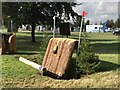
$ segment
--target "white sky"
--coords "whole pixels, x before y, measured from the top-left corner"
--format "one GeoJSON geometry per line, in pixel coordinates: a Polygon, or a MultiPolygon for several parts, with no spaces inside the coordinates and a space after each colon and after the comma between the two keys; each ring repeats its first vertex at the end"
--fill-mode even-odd
{"type": "Polygon", "coordinates": [[[85,18],[87,21],[89,19],[91,23],[91,24],[95,24],[95,23],[99,24],[100,22],[104,22],[109,19],[111,20],[112,18],[114,21],[117,20],[118,16],[118,2],[105,2],[101,0],[100,0],[97,2],[87,2],[87,0],[86,1],[86,2],[79,1],[77,2],[82,2],[82,5],[81,5],[74,7],[73,8],[74,11],[80,15],[82,14],[82,11],[86,11],[88,13],[85,18]]]}

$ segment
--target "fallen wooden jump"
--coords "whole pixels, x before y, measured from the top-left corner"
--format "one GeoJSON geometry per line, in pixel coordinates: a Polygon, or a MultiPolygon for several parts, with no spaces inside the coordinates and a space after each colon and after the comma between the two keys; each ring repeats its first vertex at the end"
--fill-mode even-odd
{"type": "MultiPolygon", "coordinates": [[[[71,59],[73,52],[74,49],[77,42],[75,39],[61,38],[54,38],[50,39],[48,46],[46,50],[46,52],[44,56],[44,58],[42,64],[43,67],[47,69],[45,70],[49,72],[48,74],[51,74],[56,77],[56,76],[60,78],[66,78],[70,76],[70,71],[72,71],[71,64],[71,59]]],[[[74,69],[74,66],[73,67],[74,69]]]]}
{"type": "Polygon", "coordinates": [[[50,40],[43,59],[42,65],[39,65],[35,63],[24,58],[20,57],[19,60],[20,61],[26,64],[31,66],[36,69],[39,70],[42,75],[51,75],[58,78],[67,78],[72,76],[75,75],[75,68],[74,70],[72,69],[76,67],[73,64],[72,66],[72,62],[71,58],[73,53],[73,51],[77,42],[75,39],[61,38],[54,38],[50,39],[50,40]]]}

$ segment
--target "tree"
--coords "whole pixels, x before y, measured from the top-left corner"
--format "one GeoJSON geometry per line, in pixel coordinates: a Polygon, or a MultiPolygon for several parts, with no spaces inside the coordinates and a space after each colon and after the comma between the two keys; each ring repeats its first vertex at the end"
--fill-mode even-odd
{"type": "Polygon", "coordinates": [[[76,3],[72,2],[73,3],[67,2],[60,2],[62,3],[56,2],[3,2],[2,5],[2,12],[3,14],[6,18],[7,20],[7,16],[10,16],[11,19],[19,25],[24,24],[22,23],[26,24],[30,24],[32,26],[32,30],[31,34],[32,38],[32,41],[35,42],[35,30],[36,24],[41,24],[39,23],[45,24],[46,22],[50,25],[53,25],[53,16],[59,14],[59,18],[63,17],[63,13],[64,13],[65,17],[67,17],[67,19],[70,19],[70,15],[71,17],[72,15],[73,19],[76,14],[72,9],[72,6],[78,5],[76,3]]]}
{"type": "Polygon", "coordinates": [[[107,20],[107,22],[106,26],[109,28],[114,28],[114,20],[107,20]]]}
{"type": "Polygon", "coordinates": [[[90,20],[87,20],[86,23],[86,25],[90,25],[90,20]]]}
{"type": "Polygon", "coordinates": [[[119,17],[115,22],[114,27],[116,28],[120,28],[120,15],[119,17]]]}
{"type": "Polygon", "coordinates": [[[77,15],[75,18],[74,26],[77,27],[75,26],[80,26],[81,25],[81,21],[82,17],[81,15],[77,15]]]}
{"type": "Polygon", "coordinates": [[[117,20],[117,27],[120,28],[120,15],[119,18],[117,20]]]}
{"type": "Polygon", "coordinates": [[[84,25],[84,32],[86,32],[86,25],[90,25],[90,20],[87,20],[85,24],[84,25]]]}

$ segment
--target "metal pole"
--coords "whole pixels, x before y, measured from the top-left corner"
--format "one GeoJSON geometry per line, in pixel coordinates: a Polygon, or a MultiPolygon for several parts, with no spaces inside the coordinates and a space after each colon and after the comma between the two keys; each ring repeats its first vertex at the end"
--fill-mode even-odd
{"type": "Polygon", "coordinates": [[[12,23],[13,23],[11,19],[11,32],[13,32],[13,27],[12,23]]]}
{"type": "Polygon", "coordinates": [[[2,22],[1,23],[2,31],[4,34],[4,16],[1,17],[2,22]]]}
{"type": "Polygon", "coordinates": [[[2,25],[4,28],[4,20],[2,20],[2,25]]]}
{"type": "Polygon", "coordinates": [[[4,34],[4,20],[2,20],[2,30],[4,34]]]}
{"type": "Polygon", "coordinates": [[[56,30],[55,23],[55,16],[53,17],[54,21],[53,32],[53,39],[55,36],[55,28],[56,30]]]}
{"type": "Polygon", "coordinates": [[[83,20],[83,16],[82,15],[81,24],[79,35],[78,47],[78,53],[79,51],[80,43],[81,37],[82,25],[83,20]]]}

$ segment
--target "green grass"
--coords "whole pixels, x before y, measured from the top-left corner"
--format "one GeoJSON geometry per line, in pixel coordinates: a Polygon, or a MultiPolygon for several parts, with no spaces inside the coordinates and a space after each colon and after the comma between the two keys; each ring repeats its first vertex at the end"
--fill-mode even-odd
{"type": "MultiPolygon", "coordinates": [[[[41,76],[39,75],[37,70],[19,61],[18,60],[20,56],[24,57],[41,65],[45,52],[46,49],[43,43],[44,37],[44,33],[38,32],[36,30],[36,41],[38,41],[34,43],[32,42],[31,41],[30,31],[26,31],[22,32],[21,31],[18,33],[16,33],[17,37],[17,54],[8,54],[2,55],[2,65],[3,87],[8,87],[6,88],[13,87],[30,87],[35,88],[33,87],[40,88],[59,88],[57,87],[66,88],[78,88],[76,87],[83,88],[104,88],[108,87],[109,88],[113,88],[118,87],[118,81],[117,83],[118,77],[118,64],[119,66],[118,59],[118,37],[113,35],[112,33],[88,33],[87,39],[90,40],[90,43],[93,48],[93,52],[95,52],[99,57],[99,58],[101,61],[100,65],[100,69],[97,71],[103,71],[101,72],[96,72],[95,74],[89,75],[82,77],[79,79],[63,80],[59,80],[53,79],[49,77],[45,76],[41,76]]],[[[71,36],[68,37],[70,38],[78,38],[78,33],[73,32],[71,36]]],[[[52,33],[48,33],[49,37],[52,37],[52,33]]],[[[61,36],[57,34],[56,37],[61,37],[61,36]]],[[[75,52],[73,55],[73,58],[75,58],[75,52]]]]}
{"type": "Polygon", "coordinates": [[[116,36],[111,33],[88,33],[87,38],[89,40],[94,52],[98,54],[118,54],[118,44],[119,44],[118,40],[118,36],[116,36]]]}
{"type": "Polygon", "coordinates": [[[37,70],[35,70],[29,66],[27,68],[26,65],[21,62],[20,62],[16,59],[14,58],[16,57],[8,56],[10,57],[3,56],[3,68],[2,66],[3,70],[3,73],[2,74],[6,77],[12,77],[10,78],[15,77],[22,78],[20,77],[25,78],[26,77],[27,78],[33,75],[34,74],[36,74],[37,70]]]}

